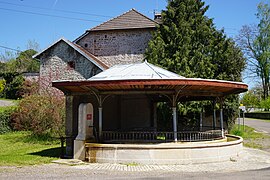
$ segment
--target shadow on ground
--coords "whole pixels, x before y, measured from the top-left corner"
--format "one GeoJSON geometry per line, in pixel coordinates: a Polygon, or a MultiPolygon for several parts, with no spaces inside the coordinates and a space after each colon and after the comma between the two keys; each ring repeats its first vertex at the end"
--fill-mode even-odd
{"type": "Polygon", "coordinates": [[[54,157],[58,158],[62,156],[62,154],[61,147],[57,147],[59,148],[52,148],[43,150],[38,152],[30,153],[31,155],[35,155],[45,157],[54,157]]]}

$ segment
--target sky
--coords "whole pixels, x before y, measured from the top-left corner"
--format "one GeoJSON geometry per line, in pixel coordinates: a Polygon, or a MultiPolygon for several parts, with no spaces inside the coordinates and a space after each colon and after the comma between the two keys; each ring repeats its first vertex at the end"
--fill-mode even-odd
{"type": "MultiPolygon", "coordinates": [[[[36,42],[38,43],[41,50],[44,49],[57,40],[62,37],[72,41],[89,29],[116,16],[120,15],[132,8],[134,8],[148,17],[153,18],[154,11],[160,11],[166,8],[167,0],[75,0],[0,0],[0,33],[0,54],[9,49],[2,48],[4,47],[21,50],[26,50],[29,41],[36,42]]],[[[243,25],[249,24],[253,24],[258,22],[255,15],[257,10],[257,5],[261,0],[205,0],[205,4],[210,6],[206,14],[209,18],[213,18],[217,29],[224,29],[228,37],[232,37],[236,36],[243,25]]]]}

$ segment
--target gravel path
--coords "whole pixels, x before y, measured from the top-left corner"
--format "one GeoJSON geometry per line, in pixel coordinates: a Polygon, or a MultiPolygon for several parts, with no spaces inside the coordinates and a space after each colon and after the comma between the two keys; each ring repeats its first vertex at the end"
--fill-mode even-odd
{"type": "Polygon", "coordinates": [[[15,104],[11,101],[5,100],[0,100],[0,107],[3,106],[1,107],[6,106],[11,106],[15,104]]]}
{"type": "Polygon", "coordinates": [[[254,149],[244,148],[243,152],[239,157],[227,162],[217,163],[200,164],[178,165],[142,165],[130,166],[122,164],[108,164],[78,163],[81,165],[76,165],[76,160],[60,160],[57,164],[55,163],[44,165],[20,167],[0,167],[0,179],[28,179],[32,180],[41,179],[214,179],[269,179],[270,175],[270,153],[254,149]]]}

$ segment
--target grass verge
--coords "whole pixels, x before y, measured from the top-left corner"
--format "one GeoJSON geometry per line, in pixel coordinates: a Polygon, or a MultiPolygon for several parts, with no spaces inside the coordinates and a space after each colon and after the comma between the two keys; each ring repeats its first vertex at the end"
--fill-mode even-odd
{"type": "Polygon", "coordinates": [[[30,132],[23,132],[13,132],[0,135],[0,166],[14,166],[33,165],[49,163],[53,160],[58,159],[60,152],[60,145],[59,141],[52,140],[52,141],[41,139],[38,137],[31,136],[30,132]]]}
{"type": "Polygon", "coordinates": [[[240,127],[237,125],[235,125],[230,132],[230,134],[235,134],[233,135],[241,136],[244,140],[243,144],[247,147],[260,149],[265,150],[269,150],[270,148],[269,144],[270,142],[270,136],[262,133],[256,132],[254,128],[247,126],[240,125],[240,127]]]}

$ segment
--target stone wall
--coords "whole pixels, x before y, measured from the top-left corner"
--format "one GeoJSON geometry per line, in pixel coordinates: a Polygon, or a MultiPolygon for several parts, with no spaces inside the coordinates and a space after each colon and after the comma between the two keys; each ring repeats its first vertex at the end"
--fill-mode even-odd
{"type": "Polygon", "coordinates": [[[137,29],[133,30],[123,30],[107,31],[91,32],[86,36],[76,43],[78,44],[100,59],[101,61],[110,66],[117,64],[125,64],[137,62],[141,62],[143,59],[143,55],[150,39],[152,38],[151,32],[154,31],[151,29],[137,29]]]}
{"type": "Polygon", "coordinates": [[[57,80],[80,80],[87,79],[102,71],[91,62],[63,41],[59,42],[52,47],[45,51],[42,55],[40,59],[41,64],[40,67],[40,82],[41,90],[47,89],[51,89],[51,82],[57,80]]]}

